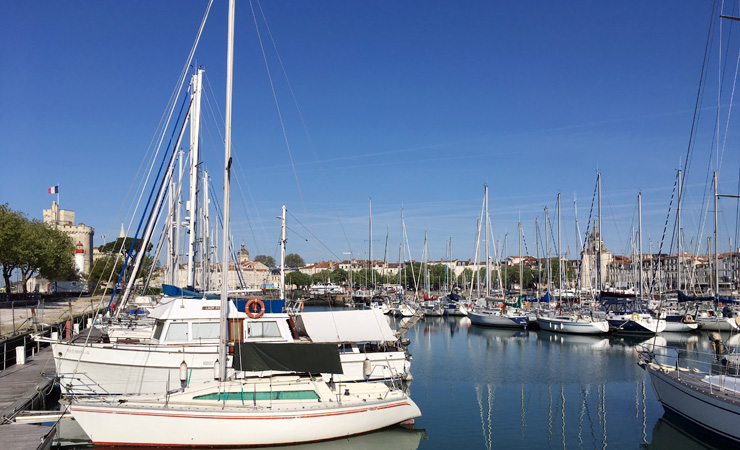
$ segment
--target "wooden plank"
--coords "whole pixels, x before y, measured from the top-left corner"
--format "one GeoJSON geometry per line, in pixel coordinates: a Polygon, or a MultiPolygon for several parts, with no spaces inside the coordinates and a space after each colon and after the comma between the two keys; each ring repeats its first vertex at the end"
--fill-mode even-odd
{"type": "Polygon", "coordinates": [[[55,374],[55,368],[51,351],[51,347],[47,347],[33,357],[27,360],[25,364],[12,366],[4,371],[0,371],[0,417],[12,417],[16,411],[23,409],[36,395],[38,391],[46,392],[52,387],[53,383],[52,379],[55,374]]]}
{"type": "Polygon", "coordinates": [[[7,424],[0,427],[0,440],[3,450],[44,450],[49,448],[55,432],[55,427],[26,424],[7,424]]]}

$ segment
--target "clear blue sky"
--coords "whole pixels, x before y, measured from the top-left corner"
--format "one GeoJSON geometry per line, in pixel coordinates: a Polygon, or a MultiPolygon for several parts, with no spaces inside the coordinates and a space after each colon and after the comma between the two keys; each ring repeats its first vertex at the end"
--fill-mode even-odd
{"type": "MultiPolygon", "coordinates": [[[[430,259],[441,259],[451,236],[454,258],[471,259],[484,184],[489,184],[491,212],[496,239],[509,235],[508,254],[517,254],[517,221],[522,219],[528,255],[535,254],[534,219],[543,227],[545,205],[554,219],[557,192],[562,194],[562,246],[576,257],[573,199],[577,198],[581,233],[586,229],[597,170],[603,172],[602,222],[607,248],[627,255],[631,225],[637,227],[637,194],[643,192],[644,250],[658,251],[675,177],[686,154],[712,6],[710,1],[643,2],[539,1],[264,1],[254,6],[290,148],[286,146],[248,1],[237,0],[233,148],[236,159],[232,210],[235,239],[255,254],[278,256],[279,214],[283,202],[290,210],[288,251],[299,253],[308,261],[346,258],[351,248],[356,258],[365,258],[368,250],[368,197],[373,199],[374,257],[383,258],[387,226],[390,230],[388,260],[396,263],[400,241],[400,210],[403,206],[412,256],[420,259],[425,230],[429,234],[430,259]],[[274,40],[295,97],[294,102],[266,27],[274,40]]],[[[134,1],[4,2],[0,6],[0,63],[3,85],[0,94],[1,202],[36,219],[55,197],[45,191],[59,183],[62,208],[76,210],[76,220],[96,228],[95,246],[103,243],[99,236],[117,236],[122,223],[131,221],[130,205],[139,187],[137,173],[196,34],[207,0],[169,2],[134,1]]],[[[700,235],[705,249],[712,222],[699,235],[708,170],[715,169],[717,148],[713,140],[717,107],[719,28],[717,12],[700,118],[686,186],[684,223],[687,241],[700,235]]],[[[736,193],[740,163],[738,113],[732,114],[725,133],[740,38],[738,24],[724,21],[722,47],[725,80],[720,112],[721,192],[736,193]]],[[[195,59],[206,68],[208,104],[221,112],[225,106],[226,0],[215,2],[195,59]]],[[[215,186],[222,186],[223,124],[204,118],[204,156],[215,186]]],[[[722,200],[720,242],[724,251],[735,234],[735,202],[722,200]]]]}

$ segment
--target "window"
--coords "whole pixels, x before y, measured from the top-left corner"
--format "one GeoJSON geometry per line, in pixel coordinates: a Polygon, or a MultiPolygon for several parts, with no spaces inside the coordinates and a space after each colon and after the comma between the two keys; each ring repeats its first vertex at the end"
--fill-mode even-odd
{"type": "Polygon", "coordinates": [[[281,335],[276,321],[261,321],[259,322],[248,322],[248,338],[280,338],[281,335]]]}
{"type": "Polygon", "coordinates": [[[162,321],[156,321],[155,330],[154,329],[153,339],[158,340],[162,337],[161,336],[164,326],[164,322],[162,321]]]}
{"type": "Polygon", "coordinates": [[[220,323],[216,322],[196,323],[198,322],[192,324],[192,340],[196,341],[202,339],[218,339],[220,336],[220,323]]]}
{"type": "Polygon", "coordinates": [[[188,341],[188,323],[170,323],[167,332],[165,340],[168,341],[188,341]]]}
{"type": "Polygon", "coordinates": [[[301,391],[287,391],[255,392],[251,391],[245,392],[224,392],[201,395],[193,397],[194,400],[215,400],[219,401],[230,400],[254,401],[256,396],[256,400],[296,400],[319,399],[318,394],[312,390],[303,390],[301,391]]]}

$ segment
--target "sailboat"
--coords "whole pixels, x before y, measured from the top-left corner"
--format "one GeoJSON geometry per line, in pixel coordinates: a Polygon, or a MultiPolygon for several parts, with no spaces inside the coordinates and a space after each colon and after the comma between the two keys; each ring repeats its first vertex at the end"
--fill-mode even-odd
{"type": "MultiPolygon", "coordinates": [[[[186,367],[179,379],[185,386],[178,390],[150,396],[125,395],[116,397],[74,398],[70,400],[69,410],[95,444],[142,446],[240,446],[275,445],[323,440],[363,433],[410,420],[421,415],[420,410],[405,393],[377,382],[348,385],[324,379],[316,374],[324,372],[343,373],[336,344],[309,344],[229,343],[231,336],[228,319],[228,271],[223,270],[219,315],[220,323],[218,361],[213,365],[216,380],[194,385],[188,384],[186,367]],[[226,360],[228,346],[234,351],[233,366],[235,372],[266,371],[270,376],[227,379],[226,360]],[[273,375],[273,371],[294,372],[283,375],[273,375]]],[[[231,110],[235,0],[230,0],[229,7],[226,96],[226,122],[222,261],[228,262],[230,213],[231,125],[231,110]]]]}
{"type": "MultiPolygon", "coordinates": [[[[487,305],[485,307],[473,310],[468,312],[468,317],[473,325],[493,327],[516,328],[525,328],[529,323],[529,316],[520,312],[518,308],[509,306],[502,302],[496,307],[492,308],[488,307],[486,297],[482,301],[487,305]]],[[[486,296],[490,291],[490,262],[488,238],[489,234],[488,191],[487,184],[484,189],[485,231],[486,283],[486,296]]],[[[521,296],[518,302],[521,303],[521,296]]]]}

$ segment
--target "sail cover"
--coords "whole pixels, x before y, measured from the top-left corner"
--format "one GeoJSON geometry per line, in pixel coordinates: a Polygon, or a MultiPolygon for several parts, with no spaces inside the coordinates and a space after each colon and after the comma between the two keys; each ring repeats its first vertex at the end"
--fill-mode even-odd
{"type": "Polygon", "coordinates": [[[343,372],[337,344],[293,343],[239,343],[235,346],[233,362],[233,368],[238,371],[267,371],[271,370],[307,373],[331,373],[342,374],[343,372]]]}
{"type": "Polygon", "coordinates": [[[369,310],[310,312],[306,312],[299,315],[296,321],[300,331],[308,335],[312,342],[336,343],[351,342],[395,342],[397,338],[384,315],[378,308],[369,310]]]}

